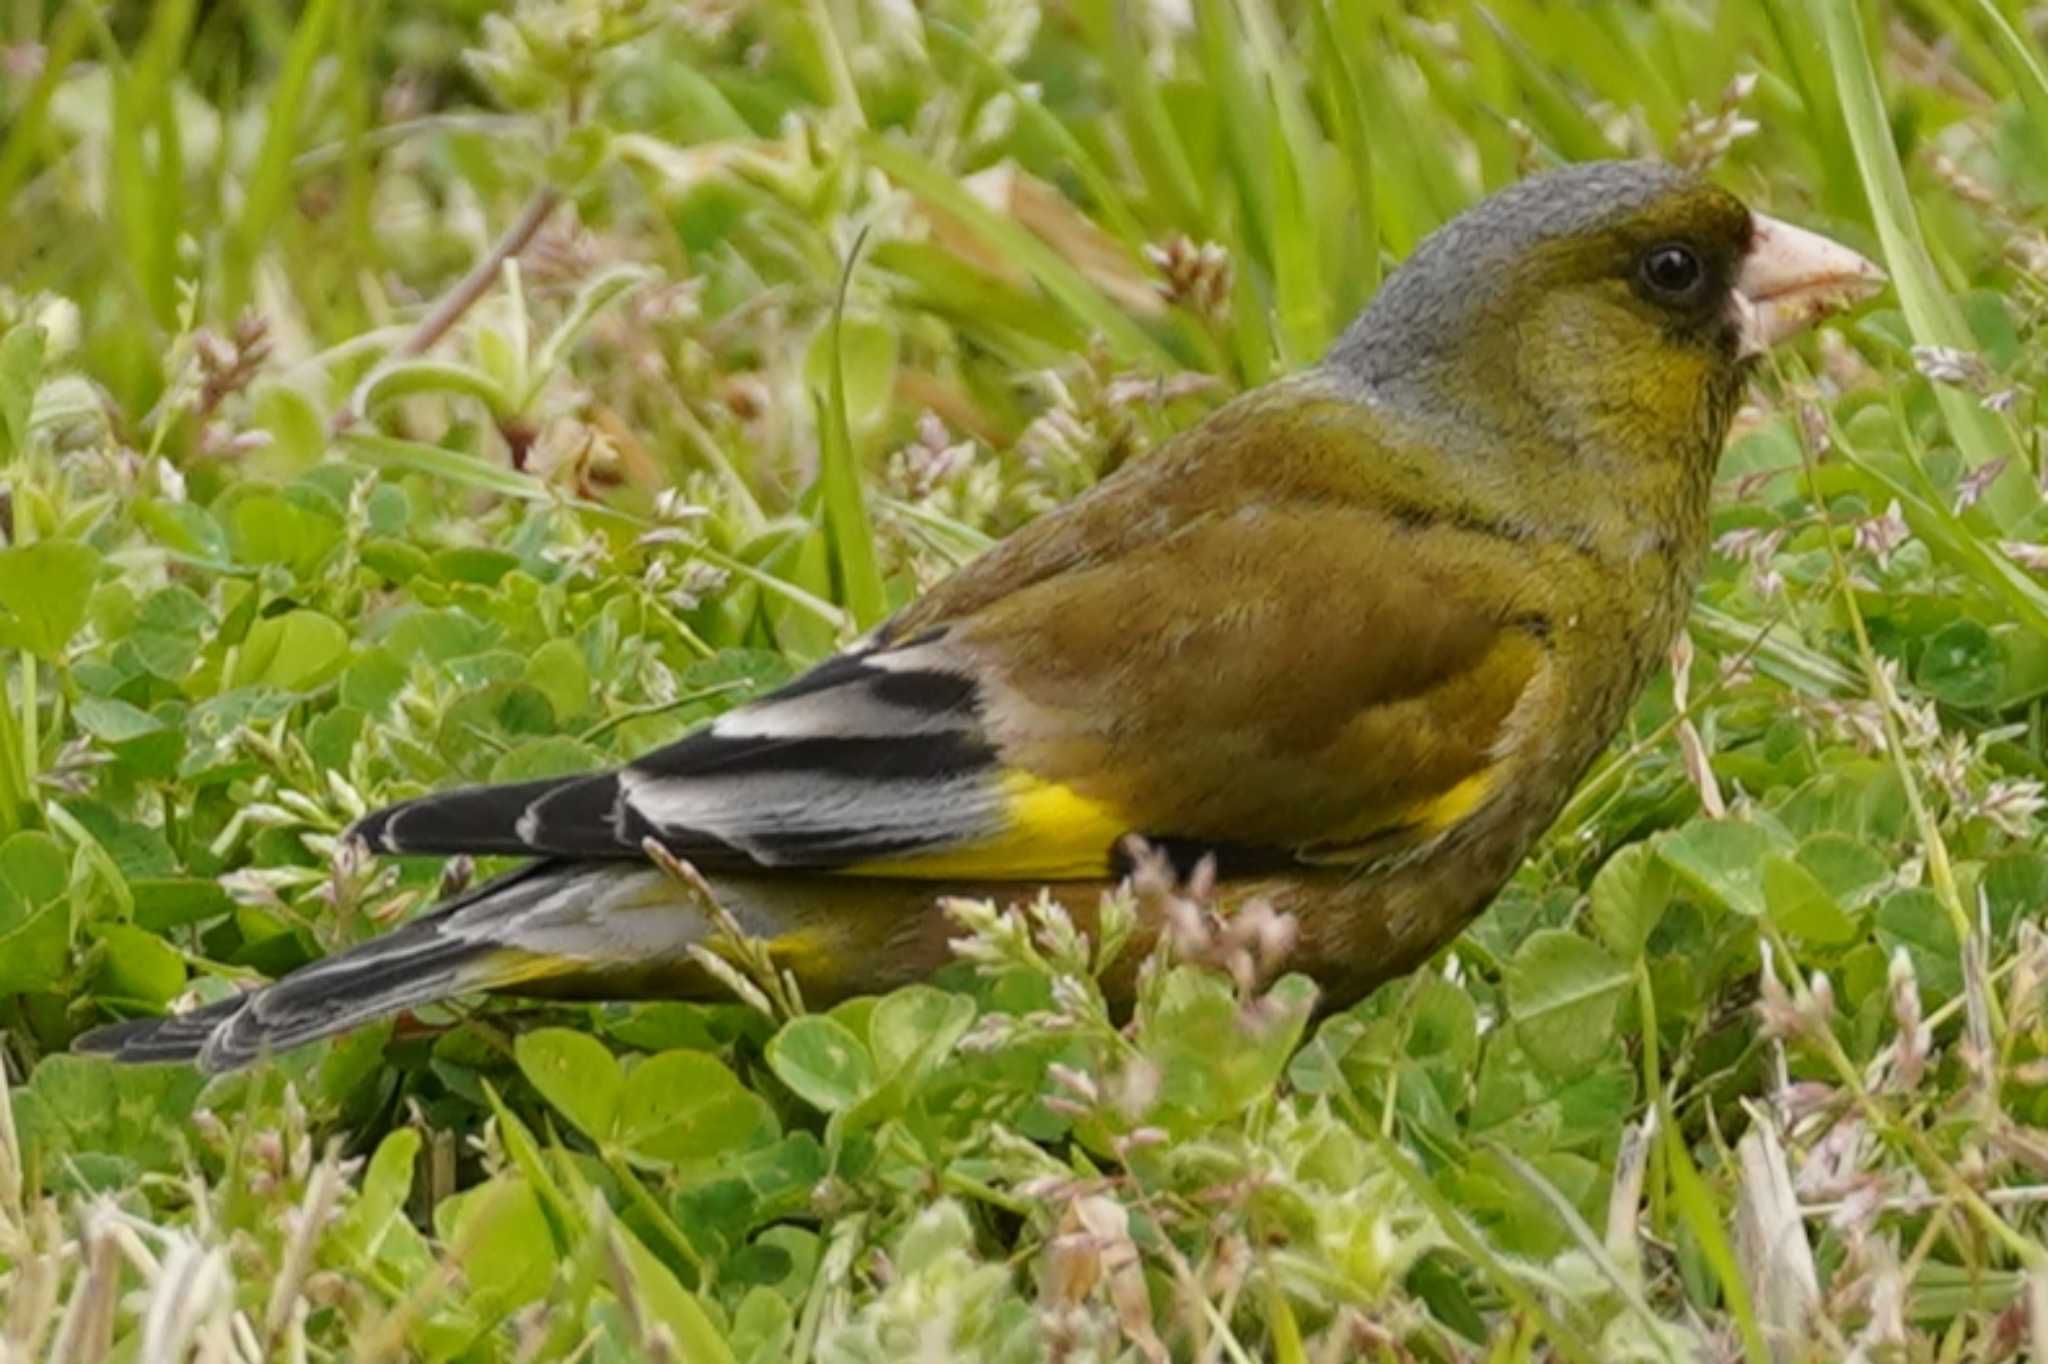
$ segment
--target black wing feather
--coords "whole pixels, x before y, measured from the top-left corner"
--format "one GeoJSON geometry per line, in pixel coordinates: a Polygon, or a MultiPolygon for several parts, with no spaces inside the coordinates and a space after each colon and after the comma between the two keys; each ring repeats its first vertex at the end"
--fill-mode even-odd
{"type": "MultiPolygon", "coordinates": [[[[708,870],[736,870],[765,865],[834,868],[985,833],[995,811],[976,785],[996,768],[997,756],[979,726],[977,684],[966,672],[935,666],[906,666],[901,651],[867,648],[837,656],[705,728],[611,773],[463,789],[429,796],[371,814],[353,830],[376,852],[396,854],[544,855],[589,858],[638,858],[648,837],[708,870]]],[[[935,644],[928,634],[902,648],[935,644]]]]}
{"type": "Polygon", "coordinates": [[[351,833],[382,854],[424,853],[428,854],[521,855],[531,850],[516,832],[517,823],[533,803],[571,787],[587,784],[590,778],[581,776],[467,788],[428,796],[378,810],[357,823],[351,833]]]}

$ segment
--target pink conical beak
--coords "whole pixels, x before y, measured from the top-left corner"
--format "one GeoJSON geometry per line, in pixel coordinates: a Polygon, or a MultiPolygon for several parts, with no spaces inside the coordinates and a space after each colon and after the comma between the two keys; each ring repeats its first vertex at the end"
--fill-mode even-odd
{"type": "Polygon", "coordinates": [[[1888,281],[1884,271],[1860,254],[1828,238],[1761,214],[1754,214],[1754,237],[1736,277],[1734,303],[1741,334],[1740,355],[1759,355],[1778,342],[1808,328],[1826,316],[1874,294],[1888,281]]]}

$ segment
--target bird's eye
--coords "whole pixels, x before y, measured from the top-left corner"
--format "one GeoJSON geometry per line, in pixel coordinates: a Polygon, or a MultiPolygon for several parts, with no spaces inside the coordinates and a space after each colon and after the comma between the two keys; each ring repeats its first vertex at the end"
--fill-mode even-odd
{"type": "Polygon", "coordinates": [[[1704,270],[1699,257],[1691,248],[1678,244],[1664,244],[1652,248],[1641,258],[1640,271],[1643,282],[1653,294],[1670,301],[1687,301],[1695,295],[1704,277],[1704,270]]]}

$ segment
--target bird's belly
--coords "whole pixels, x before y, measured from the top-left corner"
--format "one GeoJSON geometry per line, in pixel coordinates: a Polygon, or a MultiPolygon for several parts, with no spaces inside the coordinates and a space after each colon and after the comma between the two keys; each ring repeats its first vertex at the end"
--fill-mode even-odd
{"type": "MultiPolygon", "coordinates": [[[[815,1007],[924,980],[956,960],[949,943],[963,931],[944,911],[945,899],[991,900],[1000,906],[1025,905],[1045,892],[1091,933],[1108,880],[1035,886],[1018,883],[936,884],[928,880],[738,875],[711,877],[712,891],[745,933],[767,945],[777,965],[795,977],[807,1003],[815,1007]]],[[[1456,934],[1511,873],[1523,850],[1496,839],[1449,841],[1441,854],[1379,875],[1362,876],[1350,868],[1305,869],[1298,874],[1225,880],[1216,884],[1214,906],[1227,914],[1259,899],[1296,918],[1298,942],[1281,969],[1309,974],[1322,988],[1323,1008],[1348,1006],[1381,982],[1413,968],[1456,934]]],[[[585,925],[601,919],[608,933],[600,940],[555,924],[532,934],[527,949],[560,957],[573,937],[582,968],[512,987],[513,994],[580,999],[726,999],[731,993],[690,951],[694,945],[725,955],[710,916],[656,871],[622,865],[616,894],[585,925]]],[[[1163,926],[1142,912],[1138,931],[1103,983],[1113,1004],[1128,1004],[1137,968],[1163,926]]]]}

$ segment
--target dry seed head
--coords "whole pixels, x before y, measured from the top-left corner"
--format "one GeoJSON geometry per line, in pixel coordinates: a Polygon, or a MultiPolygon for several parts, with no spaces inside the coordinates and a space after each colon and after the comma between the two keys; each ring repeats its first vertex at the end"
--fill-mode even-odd
{"type": "Polygon", "coordinates": [[[1117,1111],[1127,1119],[1135,1119],[1151,1111],[1162,1087],[1163,1077],[1157,1065],[1144,1056],[1133,1056],[1111,1076],[1109,1098],[1117,1111]]]}
{"type": "Polygon", "coordinates": [[[1797,413],[1802,439],[1816,461],[1831,448],[1832,441],[1828,414],[1824,407],[1815,402],[1807,401],[1798,404],[1797,413]]]}
{"type": "Polygon", "coordinates": [[[1059,1095],[1043,1095],[1038,1102],[1047,1110],[1071,1121],[1078,1122],[1084,1121],[1091,1112],[1091,1107],[1059,1095]]]}
{"type": "Polygon", "coordinates": [[[1970,801],[1969,778],[1971,766],[1972,746],[1966,735],[1950,735],[1943,741],[1932,745],[1924,764],[1929,775],[1951,800],[1959,803],[1970,801]]]}
{"type": "Polygon", "coordinates": [[[1776,1089],[1771,1098],[1788,1131],[1799,1127],[1814,1117],[1832,1111],[1840,1101],[1840,1092],[1833,1087],[1817,1081],[1793,1081],[1776,1089]]]}
{"type": "Polygon", "coordinates": [[[1693,721],[1688,716],[1678,722],[1676,734],[1679,744],[1683,769],[1697,792],[1704,812],[1711,818],[1719,819],[1727,814],[1727,805],[1711,765],[1711,760],[1704,740],[1693,721]]]}
{"type": "Polygon", "coordinates": [[[557,212],[520,254],[521,269],[525,279],[538,289],[570,287],[622,256],[617,244],[610,244],[576,219],[573,213],[557,212]]]}
{"type": "Polygon", "coordinates": [[[1742,106],[1755,89],[1758,79],[1756,72],[1742,72],[1733,77],[1721,93],[1717,110],[1711,115],[1701,110],[1696,103],[1688,102],[1684,122],[1674,142],[1671,159],[1675,164],[1689,169],[1702,171],[1710,168],[1725,156],[1735,143],[1760,131],[1760,123],[1742,114],[1742,106]]]}
{"type": "Polygon", "coordinates": [[[1760,957],[1758,998],[1755,1005],[1762,1031],[1767,1038],[1782,1040],[1807,1038],[1826,1032],[1833,1013],[1833,990],[1824,974],[1816,972],[1807,988],[1796,993],[1788,990],[1776,974],[1771,946],[1765,942],[1759,944],[1760,957]]]}
{"type": "Polygon", "coordinates": [[[972,1054],[988,1053],[1004,1049],[1019,1037],[1021,1032],[1017,1019],[1007,1014],[992,1012],[982,1014],[957,1044],[959,1051],[972,1054]]]}
{"type": "Polygon", "coordinates": [[[2025,234],[2007,242],[2006,254],[2016,267],[2025,273],[2043,279],[2048,279],[2048,239],[2036,234],[2025,234]]]}
{"type": "Polygon", "coordinates": [[[946,425],[935,413],[927,410],[918,419],[915,440],[891,457],[888,467],[890,482],[911,498],[927,497],[967,472],[973,466],[976,444],[972,439],[954,442],[946,425]]]}
{"type": "Polygon", "coordinates": [[[1855,527],[1853,541],[1855,548],[1874,557],[1881,568],[1888,567],[1893,553],[1911,538],[1911,531],[1903,517],[1899,501],[1893,498],[1882,515],[1861,520],[1855,527]]]}
{"type": "Polygon", "coordinates": [[[1225,316],[1233,286],[1233,268],[1227,249],[1212,240],[1198,245],[1185,234],[1174,237],[1164,244],[1148,244],[1144,249],[1146,260],[1165,277],[1155,288],[1168,303],[1184,307],[1207,320],[1217,320],[1225,316]]]}
{"type": "Polygon", "coordinates": [[[247,388],[271,353],[267,322],[252,312],[245,312],[236,322],[230,335],[225,337],[210,329],[201,329],[192,336],[193,354],[200,371],[200,386],[195,410],[202,423],[230,396],[247,388]]]}
{"type": "Polygon", "coordinates": [[[1824,1028],[1835,1012],[1835,999],[1830,978],[1825,972],[1816,970],[1810,977],[1808,989],[1812,1009],[1818,1022],[1824,1028]]]}
{"type": "Polygon", "coordinates": [[[1959,515],[1981,500],[1987,490],[2008,465],[2009,459],[2002,456],[1968,472],[1958,479],[1953,502],[1953,510],[1959,515]]]}
{"type": "Polygon", "coordinates": [[[1852,743],[1861,751],[1867,753],[1882,751],[1886,741],[1882,708],[1877,702],[1865,699],[1845,701],[1818,700],[1807,703],[1807,709],[1826,729],[1830,738],[1852,743]]]}
{"type": "Polygon", "coordinates": [[[1115,409],[1143,404],[1161,406],[1184,397],[1220,389],[1222,385],[1217,376],[1189,371],[1168,375],[1135,373],[1113,376],[1104,389],[1104,402],[1115,409]]]}
{"type": "Polygon", "coordinates": [[[1990,377],[1988,366],[1976,352],[1949,346],[1914,346],[1911,352],[1917,371],[1932,381],[1977,391],[1986,388],[1990,377]]]}
{"type": "Polygon", "coordinates": [[[1923,1021],[1917,976],[1910,956],[1902,946],[1894,950],[1889,969],[1889,993],[1897,1029],[1890,1078],[1899,1091],[1909,1092],[1915,1089],[1924,1075],[1933,1036],[1923,1021]]]}
{"type": "Polygon", "coordinates": [[[1727,532],[1715,539],[1713,546],[1714,551],[1722,556],[1748,565],[1754,569],[1764,567],[1774,558],[1788,531],[1785,527],[1768,529],[1753,527],[1746,527],[1727,532]]]}
{"type": "Polygon", "coordinates": [[[2043,986],[2048,980],[2048,936],[2033,920],[2022,920],[2019,926],[2013,964],[2008,979],[2008,1035],[2015,1035],[2034,1026],[2041,1016],[2044,1002],[2043,986]]]}
{"type": "Polygon", "coordinates": [[[1928,154],[1928,164],[1938,179],[1953,193],[1979,211],[1996,212],[2001,209],[2001,201],[1996,191],[1979,179],[1963,169],[1953,158],[1937,149],[1928,154]]]}
{"type": "Polygon", "coordinates": [[[2029,572],[2048,573],[2048,545],[2029,541],[2003,540],[1998,543],[2000,551],[2016,564],[2029,572]]]}
{"type": "Polygon", "coordinates": [[[2040,780],[2020,778],[2000,778],[1992,782],[1981,797],[1969,803],[1964,813],[1986,819],[2010,838],[2022,840],[2032,837],[2039,813],[2048,808],[2048,798],[2044,798],[2044,785],[2040,780]]]}
{"type": "Polygon", "coordinates": [[[1170,1140],[1170,1134],[1163,1129],[1155,1126],[1142,1126],[1115,1139],[1113,1145],[1120,1160],[1127,1160],[1130,1152],[1164,1144],[1170,1140]]]}
{"type": "MultiPolygon", "coordinates": [[[[1108,1200],[1076,1198],[1069,1204],[1061,1219],[1059,1230],[1048,1243],[1045,1277],[1042,1282],[1042,1296],[1059,1305],[1075,1305],[1086,1299],[1101,1281],[1105,1267],[1103,1238],[1094,1231],[1082,1213],[1082,1203],[1108,1200]]],[[[1110,1203],[1119,1215],[1122,1208],[1110,1203]]]]}
{"type": "Polygon", "coordinates": [[[202,1142],[211,1150],[217,1153],[225,1153],[231,1138],[225,1123],[211,1110],[202,1108],[194,1111],[189,1120],[191,1126],[202,1142]]]}
{"type": "Polygon", "coordinates": [[[1079,978],[1068,974],[1060,974],[1053,979],[1051,993],[1058,1012],[1057,1016],[1068,1020],[1068,1026],[1076,1025],[1091,1012],[1094,1001],[1092,993],[1086,983],[1079,978]]]}
{"type": "Polygon", "coordinates": [[[1053,1062],[1047,1066],[1047,1077],[1055,1084],[1089,1105],[1099,1103],[1100,1092],[1093,1078],[1087,1074],[1059,1062],[1053,1062]]]}
{"type": "Polygon", "coordinates": [[[670,486],[657,491],[654,500],[654,513],[658,521],[678,524],[703,520],[710,516],[710,508],[691,502],[686,488],[670,486]]]}
{"type": "MultiPolygon", "coordinates": [[[[167,501],[182,502],[187,501],[187,483],[183,474],[169,460],[159,456],[152,462],[151,471],[155,479],[158,495],[167,501]]],[[[267,441],[268,433],[244,433],[263,435],[267,441]]]]}
{"type": "MultiPolygon", "coordinates": [[[[1918,753],[1925,753],[1933,749],[1944,737],[1936,705],[1931,701],[1914,701],[1898,695],[1896,677],[1892,681],[1897,703],[1894,709],[1900,726],[1902,741],[1906,747],[1918,753]]],[[[1893,663],[1891,659],[1884,659],[1883,663],[1893,663]]]]}

